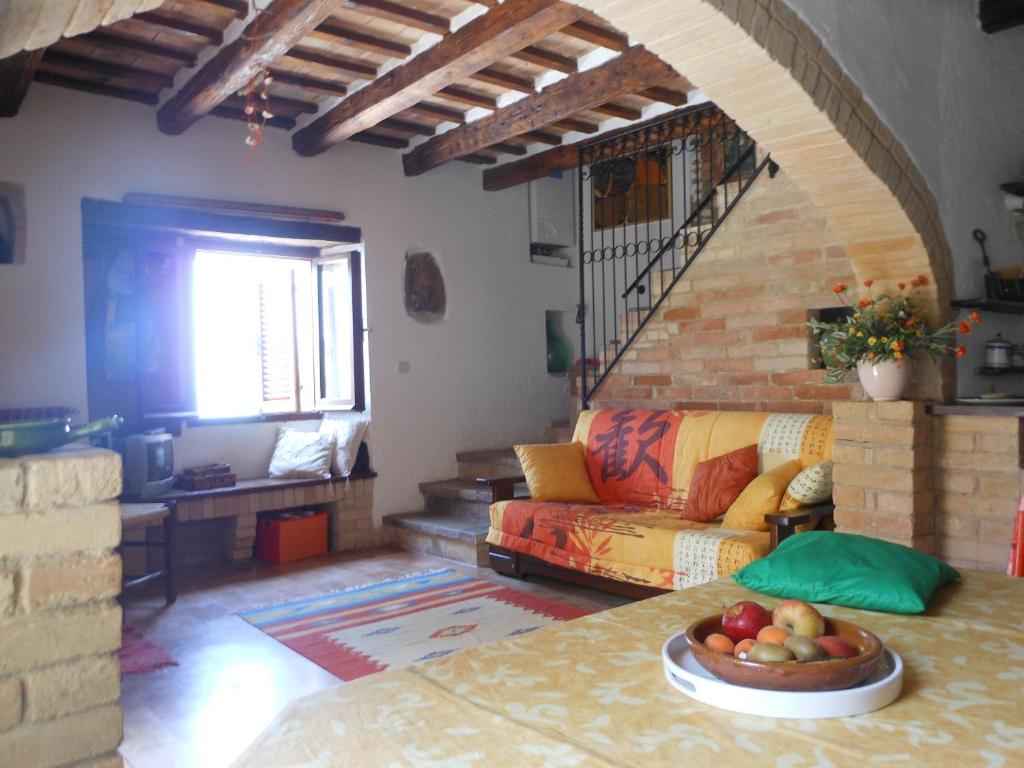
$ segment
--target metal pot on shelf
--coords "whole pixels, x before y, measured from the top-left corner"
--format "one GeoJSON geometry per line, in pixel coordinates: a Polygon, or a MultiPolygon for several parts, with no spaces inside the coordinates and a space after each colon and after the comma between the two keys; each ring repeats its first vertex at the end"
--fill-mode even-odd
{"type": "Polygon", "coordinates": [[[1009,369],[1011,366],[1011,356],[1014,345],[1002,337],[998,332],[995,337],[985,342],[985,367],[992,369],[1009,369]]]}

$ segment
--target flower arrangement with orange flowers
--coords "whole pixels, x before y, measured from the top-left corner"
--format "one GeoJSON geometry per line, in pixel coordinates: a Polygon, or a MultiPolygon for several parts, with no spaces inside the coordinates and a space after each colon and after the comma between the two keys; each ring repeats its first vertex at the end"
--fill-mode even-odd
{"type": "MultiPolygon", "coordinates": [[[[921,275],[909,281],[909,287],[903,282],[896,284],[899,292],[895,294],[884,293],[861,299],[854,305],[848,301],[848,286],[838,282],[832,290],[854,310],[848,317],[830,324],[812,319],[808,324],[819,336],[819,343],[828,371],[827,380],[836,383],[859,362],[874,363],[928,357],[935,361],[948,356],[960,358],[966,353],[965,348],[956,344],[957,334],[969,334],[980,321],[979,315],[973,311],[967,319],[932,330],[927,327],[925,316],[915,297],[916,290],[928,284],[928,277],[921,275]]],[[[870,290],[875,281],[864,280],[864,286],[870,290]]]]}

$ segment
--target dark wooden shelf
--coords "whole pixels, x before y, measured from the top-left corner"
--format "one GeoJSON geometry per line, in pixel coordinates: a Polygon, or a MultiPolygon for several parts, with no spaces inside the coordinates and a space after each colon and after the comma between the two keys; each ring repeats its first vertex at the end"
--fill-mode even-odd
{"type": "Polygon", "coordinates": [[[1017,302],[997,300],[985,298],[979,298],[975,299],[967,299],[955,300],[950,303],[952,307],[964,309],[973,309],[977,310],[1008,314],[1024,314],[1024,302],[1017,302]]]}
{"type": "Polygon", "coordinates": [[[981,366],[983,367],[975,368],[975,374],[982,376],[998,376],[1010,374],[1024,374],[1024,367],[1018,366],[1012,366],[1004,368],[998,368],[981,366]]]}
{"type": "Polygon", "coordinates": [[[933,403],[926,406],[926,411],[931,414],[939,416],[952,415],[957,415],[1024,418],[1024,406],[1020,405],[975,404],[947,403],[933,403]]]}

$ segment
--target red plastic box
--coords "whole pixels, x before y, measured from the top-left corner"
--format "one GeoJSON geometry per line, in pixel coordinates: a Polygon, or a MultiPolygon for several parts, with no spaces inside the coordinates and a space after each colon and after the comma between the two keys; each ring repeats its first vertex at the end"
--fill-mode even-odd
{"type": "Polygon", "coordinates": [[[326,554],[328,550],[328,515],[326,511],[318,511],[312,514],[304,515],[297,513],[282,513],[260,517],[257,527],[256,542],[256,558],[262,561],[275,564],[281,564],[326,554]]]}

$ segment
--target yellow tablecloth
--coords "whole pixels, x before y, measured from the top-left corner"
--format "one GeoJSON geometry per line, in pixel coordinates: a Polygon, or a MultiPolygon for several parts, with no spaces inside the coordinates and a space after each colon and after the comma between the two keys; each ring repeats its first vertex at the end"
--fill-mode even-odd
{"type": "Polygon", "coordinates": [[[594,615],[406,669],[380,673],[300,700],[289,706],[236,762],[238,767],[308,768],[315,766],[468,768],[501,766],[687,768],[903,765],[951,766],[1024,766],[1024,579],[968,572],[962,582],[942,590],[926,616],[899,616],[824,606],[824,612],[869,627],[906,662],[902,697],[887,708],[861,716],[830,720],[785,720],[741,715],[699,704],[671,688],[664,679],[660,651],[665,639],[695,620],[737,600],[754,597],[769,606],[777,602],[722,580],[594,615]]]}

